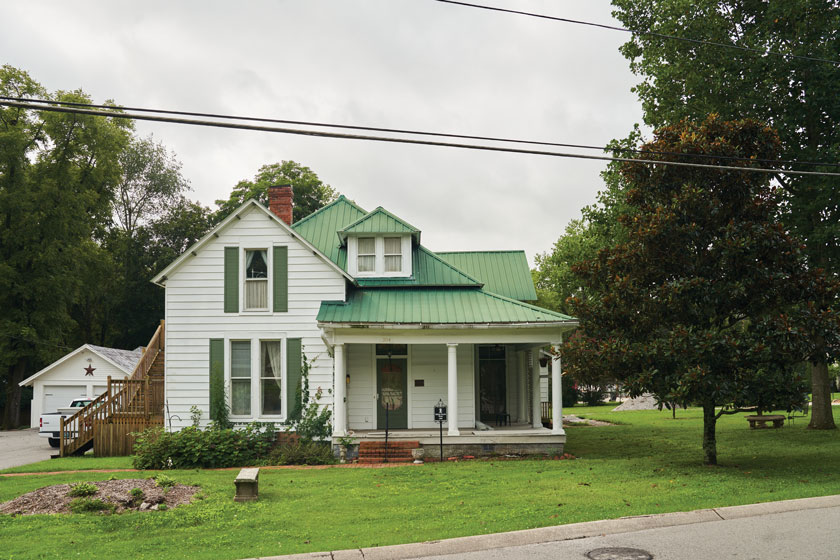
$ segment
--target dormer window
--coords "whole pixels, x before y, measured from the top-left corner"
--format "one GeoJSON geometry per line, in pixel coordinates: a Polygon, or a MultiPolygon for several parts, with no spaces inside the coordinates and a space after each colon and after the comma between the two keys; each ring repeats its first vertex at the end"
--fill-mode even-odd
{"type": "Polygon", "coordinates": [[[245,310],[268,310],[268,273],[267,250],[245,250],[245,267],[246,271],[245,280],[245,310]]]}
{"type": "Polygon", "coordinates": [[[374,273],[376,270],[375,262],[376,258],[375,244],[376,238],[372,237],[364,237],[362,238],[358,238],[358,245],[357,270],[361,273],[374,273]]]}
{"type": "Polygon", "coordinates": [[[384,237],[384,271],[387,273],[398,273],[402,271],[402,239],[399,237],[384,237]]]}
{"type": "Polygon", "coordinates": [[[354,276],[363,277],[406,277],[411,275],[411,235],[406,235],[397,236],[393,235],[359,236],[348,236],[348,272],[354,276]]]}

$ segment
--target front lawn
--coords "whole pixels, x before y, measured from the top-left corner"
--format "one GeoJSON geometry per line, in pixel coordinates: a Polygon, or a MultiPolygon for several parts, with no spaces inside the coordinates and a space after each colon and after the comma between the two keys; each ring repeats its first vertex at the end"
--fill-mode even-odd
{"type": "MultiPolygon", "coordinates": [[[[87,558],[237,558],[393,544],[618,517],[840,493],[840,433],[806,431],[807,417],[779,430],[750,430],[742,415],[721,419],[718,431],[719,467],[702,467],[700,410],[678,411],[674,421],[668,411],[609,412],[612,407],[575,407],[565,411],[585,417],[623,422],[612,427],[569,427],[567,451],[579,457],[575,460],[472,461],[381,469],[265,470],[260,473],[260,502],[239,504],[232,502],[234,471],[170,471],[178,483],[201,485],[205,498],[189,506],[163,512],[140,512],[114,516],[84,515],[0,517],[4,556],[16,558],[61,557],[71,550],[87,558]]],[[[145,473],[122,472],[0,477],[0,502],[40,487],[58,483],[149,476],[145,473]]],[[[36,465],[39,469],[99,467],[99,459],[84,458],[64,465],[55,460],[36,465]]],[[[128,466],[125,459],[108,461],[107,468],[128,466]]]]}

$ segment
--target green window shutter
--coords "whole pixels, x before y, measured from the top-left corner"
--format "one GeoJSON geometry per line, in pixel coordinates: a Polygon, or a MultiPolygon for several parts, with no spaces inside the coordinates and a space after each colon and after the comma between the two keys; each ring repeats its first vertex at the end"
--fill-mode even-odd
{"type": "Polygon", "coordinates": [[[301,413],[301,390],[302,368],[302,344],[300,338],[289,338],[286,343],[287,353],[286,386],[287,404],[290,411],[287,415],[287,419],[298,419],[301,413]]]}
{"type": "Polygon", "coordinates": [[[239,291],[239,251],[238,247],[224,247],[224,313],[239,313],[239,303],[238,299],[239,291]]]}
{"type": "Polygon", "coordinates": [[[273,249],[273,312],[288,312],[288,246],[275,246],[273,249]]]}
{"type": "Polygon", "coordinates": [[[224,339],[210,339],[209,344],[209,392],[210,414],[211,420],[216,420],[225,408],[224,371],[224,339]]]}

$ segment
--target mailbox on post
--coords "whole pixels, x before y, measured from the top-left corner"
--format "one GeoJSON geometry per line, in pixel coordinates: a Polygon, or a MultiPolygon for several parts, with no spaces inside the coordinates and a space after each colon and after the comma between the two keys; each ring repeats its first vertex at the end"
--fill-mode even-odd
{"type": "Polygon", "coordinates": [[[443,463],[443,439],[442,432],[443,422],[447,420],[447,406],[440,400],[434,407],[434,420],[439,423],[440,433],[440,459],[443,463]]]}

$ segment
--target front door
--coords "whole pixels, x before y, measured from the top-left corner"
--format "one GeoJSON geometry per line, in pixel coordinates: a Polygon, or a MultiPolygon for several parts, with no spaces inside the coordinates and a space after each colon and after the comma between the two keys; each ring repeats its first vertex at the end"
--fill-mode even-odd
{"type": "Polygon", "coordinates": [[[407,358],[377,358],[376,362],[377,380],[377,429],[386,429],[386,415],[387,413],[387,428],[392,429],[407,429],[407,358]]]}
{"type": "Polygon", "coordinates": [[[479,382],[480,404],[480,420],[485,423],[494,422],[499,422],[507,412],[506,377],[506,361],[505,350],[504,346],[479,346],[479,382]]]}

